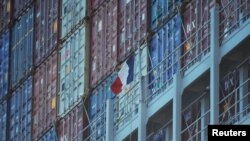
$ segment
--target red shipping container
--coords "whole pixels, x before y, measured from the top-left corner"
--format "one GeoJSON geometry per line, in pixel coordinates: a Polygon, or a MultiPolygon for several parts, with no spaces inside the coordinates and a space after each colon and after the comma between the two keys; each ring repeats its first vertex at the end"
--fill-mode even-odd
{"type": "Polygon", "coordinates": [[[103,4],[104,0],[91,0],[91,10],[95,10],[100,6],[103,4]]]}
{"type": "Polygon", "coordinates": [[[186,42],[185,42],[183,47],[182,66],[186,68],[190,67],[191,66],[197,61],[198,57],[206,54],[209,47],[209,37],[210,25],[209,27],[210,21],[209,23],[210,17],[209,4],[207,1],[199,0],[194,0],[189,3],[186,6],[184,10],[184,33],[186,42]]]}
{"type": "Polygon", "coordinates": [[[118,44],[118,61],[122,61],[134,51],[138,48],[139,48],[142,43],[146,40],[147,26],[147,8],[148,2],[145,0],[119,0],[119,11],[118,20],[119,30],[118,39],[119,37],[118,44]]]}
{"type": "Polygon", "coordinates": [[[10,20],[11,4],[11,0],[2,0],[0,4],[0,32],[1,32],[5,29],[7,28],[5,27],[9,24],[10,20]]]}
{"type": "Polygon", "coordinates": [[[91,46],[91,76],[90,81],[91,87],[95,86],[98,83],[105,78],[108,74],[112,72],[117,64],[117,0],[110,0],[110,1],[101,6],[94,14],[92,18],[92,25],[91,46]]]}
{"type": "Polygon", "coordinates": [[[36,66],[41,62],[42,62],[44,58],[50,54],[56,46],[58,42],[58,27],[59,21],[58,23],[59,15],[59,4],[58,0],[36,0],[35,3],[35,48],[34,59],[34,63],[36,66]]]}
{"type": "Polygon", "coordinates": [[[30,6],[31,8],[31,2],[32,4],[33,0],[13,0],[14,4],[14,9],[13,13],[14,15],[14,19],[18,19],[22,14],[23,16],[23,12],[24,14],[27,8],[28,9],[30,6]]]}
{"type": "Polygon", "coordinates": [[[61,119],[60,120],[57,128],[58,134],[58,140],[61,141],[74,141],[72,140],[78,141],[82,141],[84,138],[84,133],[85,135],[84,128],[86,127],[87,123],[86,112],[85,114],[83,106],[82,102],[81,102],[65,116],[61,119]]]}
{"type": "Polygon", "coordinates": [[[34,83],[33,96],[34,103],[33,104],[33,110],[32,139],[35,140],[42,136],[55,122],[56,120],[56,106],[57,101],[56,97],[57,85],[57,52],[53,52],[53,54],[42,63],[35,71],[33,83],[34,83]]]}

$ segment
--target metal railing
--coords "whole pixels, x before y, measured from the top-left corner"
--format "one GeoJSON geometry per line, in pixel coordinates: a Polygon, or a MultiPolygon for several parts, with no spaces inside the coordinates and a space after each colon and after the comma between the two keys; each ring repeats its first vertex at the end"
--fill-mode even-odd
{"type": "Polygon", "coordinates": [[[241,28],[244,23],[250,18],[250,1],[248,0],[241,0],[243,1],[235,0],[227,0],[226,3],[221,2],[221,6],[219,12],[220,18],[219,29],[219,40],[220,46],[226,38],[227,40],[230,34],[237,33],[235,31],[240,28],[241,28]]]}
{"type": "Polygon", "coordinates": [[[220,109],[219,120],[220,124],[235,124],[240,122],[244,117],[249,116],[250,110],[250,92],[249,90],[250,78],[246,78],[248,79],[246,80],[235,88],[229,93],[224,96],[219,102],[220,109]],[[243,89],[247,90],[245,91],[247,92],[242,92],[243,89]]]}
{"type": "Polygon", "coordinates": [[[169,139],[166,141],[171,141],[172,139],[172,131],[173,133],[172,124],[172,119],[170,120],[159,129],[158,130],[151,133],[146,137],[147,141],[158,140],[154,138],[162,138],[160,139],[159,139],[160,141],[163,137],[165,141],[166,137],[167,138],[169,139]],[[165,134],[164,132],[165,129],[165,134]],[[168,127],[168,131],[167,129],[168,127]]]}
{"type": "Polygon", "coordinates": [[[173,82],[173,77],[176,73],[178,71],[182,72],[180,73],[184,75],[186,74],[184,73],[194,65],[201,62],[202,58],[206,56],[210,51],[210,31],[201,38],[199,40],[195,40],[195,44],[191,44],[189,43],[192,38],[195,38],[205,29],[203,28],[208,26],[208,31],[209,29],[210,20],[206,21],[204,25],[200,27],[184,41],[170,53],[166,56],[157,64],[148,71],[147,78],[149,78],[149,81],[145,89],[150,91],[146,99],[147,103],[148,103],[154,99],[154,97],[166,90],[173,82]],[[180,56],[181,52],[185,46],[185,44],[190,44],[190,49],[181,55],[180,56]],[[170,58],[173,59],[173,55],[177,59],[170,62],[168,59],[170,58]],[[189,54],[194,54],[190,57],[187,57],[191,55],[189,54]]]}
{"type": "Polygon", "coordinates": [[[114,124],[113,129],[114,133],[116,133],[121,129],[128,123],[132,121],[137,115],[138,113],[138,109],[140,92],[141,86],[140,88],[140,84],[137,80],[128,91],[122,94],[115,97],[113,105],[114,109],[113,108],[114,116],[114,124]]]}
{"type": "Polygon", "coordinates": [[[103,105],[104,109],[96,115],[93,119],[91,119],[89,124],[80,132],[79,131],[79,135],[74,138],[74,141],[78,141],[79,140],[79,136],[85,138],[82,140],[87,141],[105,141],[106,137],[106,103],[103,105]]]}
{"type": "Polygon", "coordinates": [[[210,109],[208,105],[205,105],[206,101],[205,96],[209,93],[205,93],[199,97],[187,106],[182,110],[182,128],[181,135],[182,141],[196,140],[199,141],[205,140],[207,137],[207,125],[209,124],[210,120],[210,109]],[[189,112],[193,112],[194,110],[195,114],[191,113],[187,113],[189,112]],[[196,115],[193,119],[192,115],[193,116],[196,115]]]}
{"type": "Polygon", "coordinates": [[[188,37],[186,39],[183,43],[182,41],[181,47],[183,52],[181,56],[180,55],[181,65],[181,74],[183,74],[194,65],[199,62],[200,62],[203,57],[210,52],[210,19],[209,19],[193,33],[188,37]],[[206,32],[208,33],[203,35],[204,29],[205,28],[206,28],[208,32],[206,32]],[[190,49],[185,49],[186,47],[190,49]],[[190,47],[187,47],[188,46],[190,47]]]}

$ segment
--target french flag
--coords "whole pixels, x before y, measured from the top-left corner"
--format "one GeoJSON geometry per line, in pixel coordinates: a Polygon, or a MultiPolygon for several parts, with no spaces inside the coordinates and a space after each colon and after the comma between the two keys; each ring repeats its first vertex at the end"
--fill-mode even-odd
{"type": "Polygon", "coordinates": [[[125,60],[127,61],[123,63],[121,68],[119,72],[118,71],[118,75],[114,82],[112,83],[111,87],[111,91],[116,95],[117,95],[122,91],[123,87],[127,85],[128,84],[133,81],[134,63],[134,55],[132,55],[129,59],[125,60]]]}

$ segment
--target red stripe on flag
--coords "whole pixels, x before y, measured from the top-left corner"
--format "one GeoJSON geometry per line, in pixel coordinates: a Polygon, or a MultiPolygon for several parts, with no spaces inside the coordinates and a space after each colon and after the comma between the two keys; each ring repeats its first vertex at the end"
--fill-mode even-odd
{"type": "Polygon", "coordinates": [[[122,91],[122,83],[120,79],[120,77],[117,77],[111,86],[111,89],[114,94],[117,95],[122,91]]]}

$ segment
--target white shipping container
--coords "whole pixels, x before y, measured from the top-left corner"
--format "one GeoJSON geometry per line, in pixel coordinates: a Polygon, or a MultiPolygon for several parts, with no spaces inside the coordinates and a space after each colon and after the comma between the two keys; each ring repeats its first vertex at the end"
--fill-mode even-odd
{"type": "Polygon", "coordinates": [[[70,32],[72,28],[74,28],[86,15],[86,0],[62,0],[61,11],[62,11],[61,16],[62,16],[61,19],[62,22],[61,23],[62,30],[61,31],[61,38],[63,38],[67,35],[66,34],[70,32]]]}
{"type": "Polygon", "coordinates": [[[86,78],[85,77],[86,70],[85,65],[86,58],[85,51],[86,51],[85,26],[81,27],[65,41],[62,45],[62,49],[60,51],[60,81],[59,102],[59,106],[58,115],[61,117],[65,115],[71,109],[80,101],[82,95],[84,95],[85,89],[85,87],[88,82],[86,78]]]}

